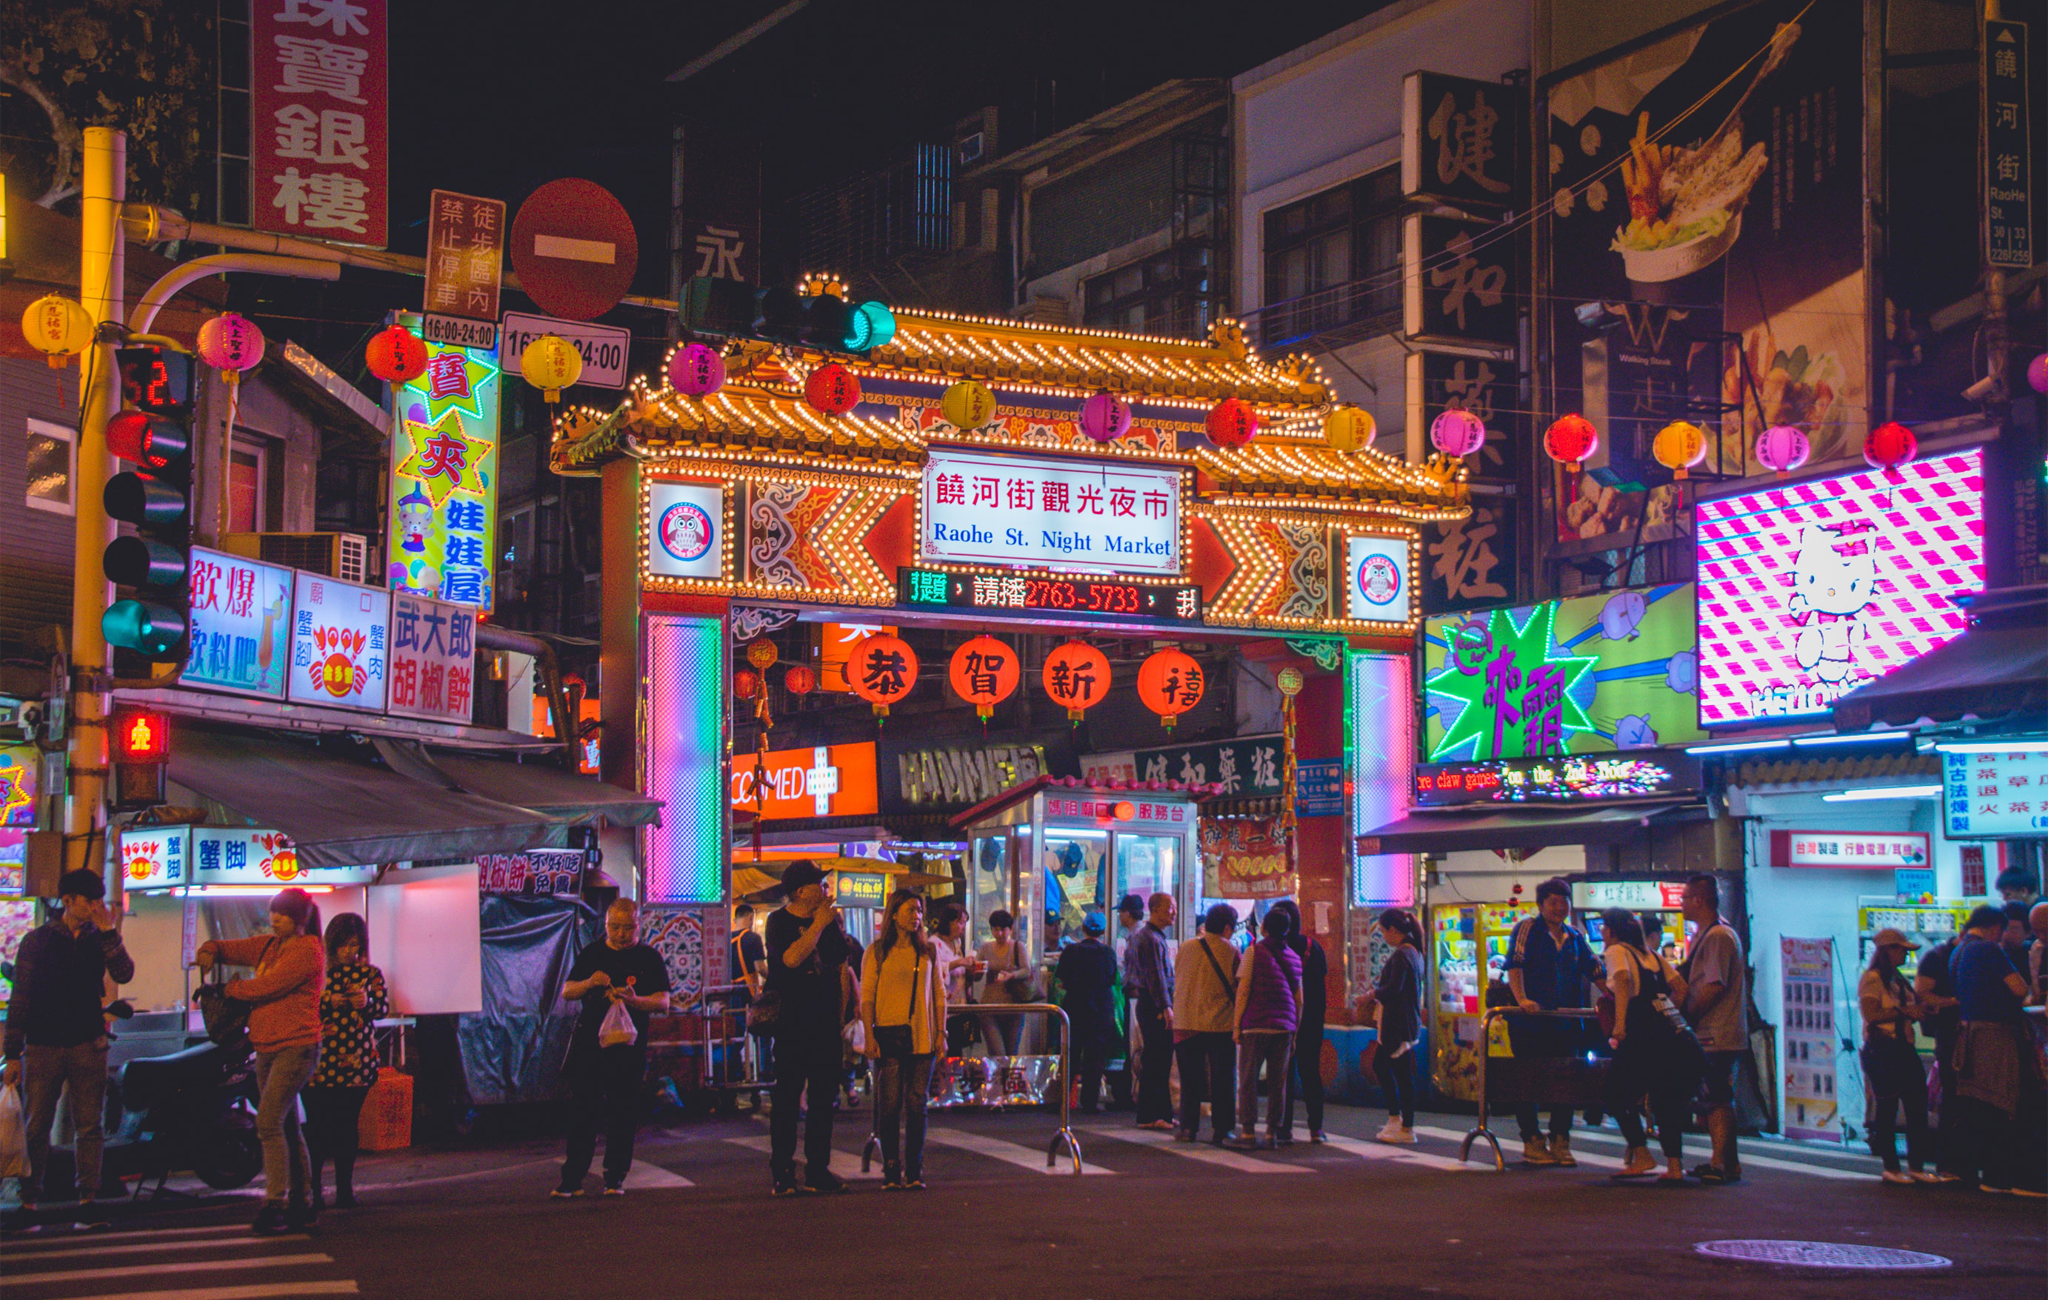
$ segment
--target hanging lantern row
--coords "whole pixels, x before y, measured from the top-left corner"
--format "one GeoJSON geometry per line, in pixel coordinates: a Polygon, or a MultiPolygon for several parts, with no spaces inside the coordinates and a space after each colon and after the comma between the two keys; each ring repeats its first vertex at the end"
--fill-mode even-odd
{"type": "Polygon", "coordinates": [[[1085,400],[1081,410],[1080,425],[1084,434],[1099,445],[1117,440],[1127,432],[1132,422],[1131,410],[1128,403],[1108,392],[1100,392],[1085,400]]]}
{"type": "Polygon", "coordinates": [[[209,365],[223,373],[231,384],[238,384],[241,374],[260,363],[265,353],[265,341],[259,328],[243,316],[230,312],[210,319],[200,326],[196,339],[198,356],[209,365]]]}
{"type": "Polygon", "coordinates": [[[1599,436],[1593,425],[1581,415],[1573,413],[1561,417],[1550,425],[1544,435],[1544,448],[1548,455],[1574,473],[1579,472],[1584,462],[1597,452],[1599,445],[1599,436]]]}
{"type": "Polygon", "coordinates": [[[1203,669],[1195,659],[1179,649],[1167,648],[1154,653],[1141,664],[1138,675],[1138,692],[1143,703],[1160,717],[1162,726],[1169,731],[1174,729],[1178,716],[1196,706],[1203,696],[1205,683],[1203,669]]]}
{"type": "Polygon", "coordinates": [[[561,336],[550,333],[539,336],[526,346],[521,355],[522,375],[529,384],[542,390],[546,403],[553,404],[559,402],[561,390],[574,385],[580,378],[583,368],[583,360],[579,350],[561,336]]]}
{"type": "Polygon", "coordinates": [[[667,365],[667,376],[671,389],[684,396],[700,398],[714,393],[723,387],[726,379],[726,368],[722,356],[714,349],[702,343],[690,343],[677,348],[670,356],[667,365]]]}
{"type": "Polygon", "coordinates": [[[1702,463],[1706,456],[1708,442],[1706,432],[1696,424],[1684,421],[1675,421],[1662,428],[1652,441],[1652,454],[1659,464],[1672,471],[1674,482],[1688,479],[1690,469],[1702,463]]]}
{"type": "Polygon", "coordinates": [[[1341,406],[1333,409],[1325,418],[1323,430],[1326,443],[1334,449],[1342,451],[1356,451],[1369,447],[1376,436],[1376,422],[1371,414],[1361,408],[1350,406],[1341,406]]]}
{"type": "Polygon", "coordinates": [[[1912,461],[1917,455],[1917,440],[1911,431],[1898,422],[1887,422],[1871,430],[1864,441],[1864,456],[1867,463],[1881,471],[1888,482],[1897,483],[1903,481],[1902,466],[1912,461]]]}
{"type": "Polygon", "coordinates": [[[365,361],[371,373],[387,383],[396,385],[407,383],[423,374],[427,368],[428,355],[425,343],[405,327],[394,324],[372,336],[365,348],[365,361]]]}
{"type": "Polygon", "coordinates": [[[1246,445],[1255,437],[1258,427],[1258,417],[1252,407],[1241,399],[1233,397],[1224,400],[1211,409],[1205,420],[1205,428],[1211,442],[1221,448],[1234,448],[1246,445]]]}
{"type": "Polygon", "coordinates": [[[981,634],[956,648],[949,665],[949,683],[956,694],[975,706],[977,716],[985,722],[992,716],[994,706],[1015,692],[1021,677],[1020,656],[1008,644],[989,636],[981,634]]]}
{"type": "Polygon", "coordinates": [[[23,336],[31,346],[44,353],[50,368],[64,368],[72,356],[78,355],[91,345],[94,331],[91,314],[76,301],[54,294],[38,298],[28,306],[22,317],[23,336]]]}
{"type": "Polygon", "coordinates": [[[898,636],[883,633],[865,637],[854,649],[847,671],[848,682],[855,693],[870,703],[877,719],[888,716],[890,706],[908,695],[918,679],[919,663],[914,650],[898,636]]]}
{"type": "Polygon", "coordinates": [[[1043,687],[1053,702],[1066,708],[1071,725],[1078,725],[1087,710],[1106,696],[1111,676],[1109,663],[1101,651],[1084,642],[1070,641],[1057,647],[1048,654],[1041,673],[1043,687]]]}
{"type": "Polygon", "coordinates": [[[1802,430],[1792,425],[1779,425],[1768,428],[1758,435],[1755,449],[1757,461],[1783,478],[1806,464],[1811,454],[1810,441],[1802,430]]]}
{"type": "Polygon", "coordinates": [[[1444,410],[1432,423],[1430,433],[1432,445],[1443,454],[1453,457],[1463,457],[1477,452],[1484,444],[1486,432],[1483,422],[1471,412],[1455,407],[1444,410]]]}

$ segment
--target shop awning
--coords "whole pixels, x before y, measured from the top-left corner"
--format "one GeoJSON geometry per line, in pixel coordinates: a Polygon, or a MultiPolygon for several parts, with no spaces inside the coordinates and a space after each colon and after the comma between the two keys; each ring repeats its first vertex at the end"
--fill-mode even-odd
{"type": "Polygon", "coordinates": [[[588,823],[601,817],[612,826],[629,827],[660,824],[663,801],[589,777],[570,774],[557,767],[541,762],[521,763],[435,752],[431,761],[465,791],[507,804],[539,811],[570,824],[588,823]]]}
{"type": "Polygon", "coordinates": [[[1534,849],[1563,845],[1607,844],[1627,841],[1654,823],[1673,820],[1678,811],[1690,805],[1676,801],[1558,810],[1516,808],[1414,813],[1395,822],[1361,833],[1355,840],[1360,855],[1425,853],[1432,855],[1461,850],[1534,849]]]}
{"type": "Polygon", "coordinates": [[[1981,625],[1909,662],[1875,682],[1845,694],[1832,707],[1838,731],[1860,731],[1875,726],[1909,726],[1923,718],[1940,723],[1968,716],[1993,718],[2048,708],[2048,640],[2036,626],[1989,627],[1981,625]]]}
{"type": "Polygon", "coordinates": [[[290,837],[305,866],[345,866],[448,858],[564,845],[567,825],[545,812],[423,782],[367,760],[368,748],[335,741],[322,745],[263,737],[182,729],[175,735],[167,778],[261,827],[282,831],[290,837]]]}

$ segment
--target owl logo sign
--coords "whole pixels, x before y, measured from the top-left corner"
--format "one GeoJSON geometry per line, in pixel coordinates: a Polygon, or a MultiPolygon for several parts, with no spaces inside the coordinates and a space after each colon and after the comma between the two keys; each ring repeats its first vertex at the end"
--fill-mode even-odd
{"type": "Polygon", "coordinates": [[[1409,542],[1401,539],[1377,537],[1353,537],[1348,540],[1347,554],[1350,579],[1346,613],[1352,619],[1380,621],[1403,621],[1409,616],[1411,591],[1407,579],[1409,542]]]}
{"type": "Polygon", "coordinates": [[[1358,585],[1360,593],[1366,601],[1375,606],[1382,607],[1390,604],[1399,596],[1401,589],[1401,573],[1390,557],[1375,554],[1367,557],[1358,572],[1358,585]]]}
{"type": "Polygon", "coordinates": [[[670,506],[663,511],[658,522],[657,535],[661,548],[678,561],[686,563],[699,560],[709,552],[716,540],[715,526],[709,514],[695,503],[684,501],[670,506]]]}
{"type": "Polygon", "coordinates": [[[720,532],[725,515],[724,489],[716,486],[673,482],[651,482],[647,489],[647,529],[645,565],[650,576],[706,580],[716,580],[724,576],[725,547],[720,532]]]}

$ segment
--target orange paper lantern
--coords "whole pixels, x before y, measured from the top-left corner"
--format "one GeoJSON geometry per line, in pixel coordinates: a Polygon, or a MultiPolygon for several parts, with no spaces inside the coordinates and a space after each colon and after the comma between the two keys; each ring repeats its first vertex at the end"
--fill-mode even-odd
{"type": "Polygon", "coordinates": [[[739,670],[733,677],[733,692],[735,697],[741,699],[752,699],[761,691],[761,679],[754,673],[747,670],[739,670]]]}
{"type": "Polygon", "coordinates": [[[1110,682],[1110,666],[1102,652],[1082,642],[1070,641],[1054,649],[1047,657],[1042,673],[1043,686],[1050,698],[1066,709],[1071,723],[1078,724],[1087,709],[1106,697],[1110,682]]]}
{"type": "Polygon", "coordinates": [[[784,676],[784,684],[787,691],[794,696],[802,696],[811,692],[817,686],[817,677],[815,671],[807,665],[795,664],[788,668],[784,676]]]}
{"type": "Polygon", "coordinates": [[[968,641],[954,651],[949,666],[949,681],[955,693],[975,706],[978,717],[985,721],[992,716],[993,706],[1010,696],[1018,686],[1021,676],[1019,656],[1012,646],[983,634],[968,641]]]}
{"type": "Polygon", "coordinates": [[[1138,692],[1145,705],[1160,716],[1163,728],[1172,730],[1178,716],[1198,704],[1204,693],[1204,671],[1196,660],[1179,649],[1169,648],[1158,651],[1146,659],[1139,669],[1138,692]]]}
{"type": "Polygon", "coordinates": [[[861,387],[857,378],[842,364],[833,361],[811,372],[805,383],[805,401],[824,415],[840,415],[850,410],[861,401],[861,387]]]}
{"type": "Polygon", "coordinates": [[[853,691],[871,704],[877,717],[887,717],[890,706],[906,697],[916,682],[919,669],[917,657],[911,647],[899,637],[885,633],[870,636],[860,641],[850,654],[846,676],[853,691]]]}

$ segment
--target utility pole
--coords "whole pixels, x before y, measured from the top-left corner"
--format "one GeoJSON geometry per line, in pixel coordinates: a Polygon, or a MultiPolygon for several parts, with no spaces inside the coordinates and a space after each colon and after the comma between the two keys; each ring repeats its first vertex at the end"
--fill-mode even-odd
{"type": "Polygon", "coordinates": [[[125,133],[93,126],[83,132],[81,303],[94,322],[95,338],[82,359],[80,398],[81,423],[76,449],[74,567],[70,647],[69,726],[64,853],[65,868],[104,870],[105,846],[94,852],[95,837],[101,832],[108,759],[106,708],[111,665],[100,620],[112,599],[100,558],[114,533],[102,499],[111,466],[105,431],[122,398],[114,348],[124,309],[125,251],[120,209],[125,197],[125,133]]]}

